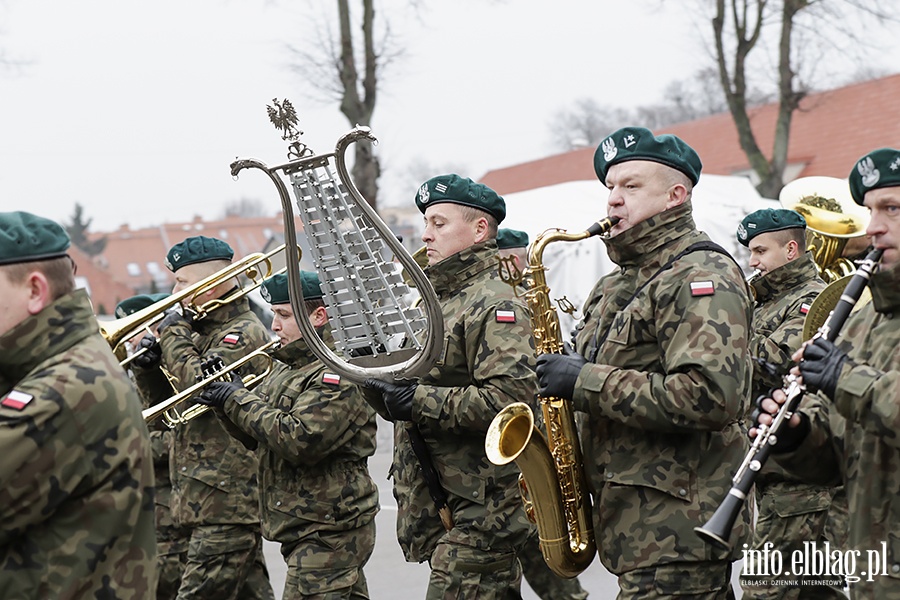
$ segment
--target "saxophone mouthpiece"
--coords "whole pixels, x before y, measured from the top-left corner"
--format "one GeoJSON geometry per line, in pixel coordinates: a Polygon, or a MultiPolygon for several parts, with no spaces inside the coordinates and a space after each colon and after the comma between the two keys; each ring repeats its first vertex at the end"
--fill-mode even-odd
{"type": "Polygon", "coordinates": [[[620,219],[617,217],[607,217],[600,220],[588,228],[588,232],[590,236],[598,235],[602,235],[606,233],[618,223],[620,219]]]}

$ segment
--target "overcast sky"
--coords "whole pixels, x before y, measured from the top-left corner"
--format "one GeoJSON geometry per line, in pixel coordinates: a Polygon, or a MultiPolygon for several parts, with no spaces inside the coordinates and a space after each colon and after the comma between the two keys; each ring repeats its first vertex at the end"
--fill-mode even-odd
{"type": "MultiPolygon", "coordinates": [[[[290,98],[299,112],[305,142],[318,152],[331,151],[336,140],[351,127],[335,107],[312,103],[302,93],[305,83],[287,68],[292,58],[285,45],[312,38],[313,15],[336,13],[334,0],[278,2],[267,0],[78,0],[6,0],[0,4],[0,49],[5,57],[29,62],[22,70],[0,70],[0,195],[3,210],[24,209],[67,222],[77,201],[84,205],[95,230],[109,230],[126,223],[135,227],[221,215],[223,205],[243,197],[258,198],[280,209],[273,185],[257,172],[232,181],[228,166],[236,156],[253,156],[273,166],[285,160],[285,145],[267,119],[265,107],[274,98],[290,98]]],[[[385,77],[372,125],[385,174],[382,203],[411,202],[415,189],[399,185],[400,175],[416,157],[436,166],[459,165],[476,179],[489,170],[553,154],[547,125],[554,112],[588,96],[605,105],[627,107],[657,103],[670,80],[688,77],[706,59],[684,2],[649,0],[507,0],[425,0],[428,7],[415,18],[404,0],[378,2],[407,54],[385,77]]],[[[879,55],[881,69],[900,64],[900,53],[879,55]]]]}

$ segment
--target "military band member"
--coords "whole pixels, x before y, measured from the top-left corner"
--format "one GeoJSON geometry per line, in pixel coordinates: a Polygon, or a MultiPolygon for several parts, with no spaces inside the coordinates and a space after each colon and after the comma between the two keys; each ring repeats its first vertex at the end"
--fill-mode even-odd
{"type": "Polygon", "coordinates": [[[527,250],[529,239],[527,232],[508,228],[499,228],[497,236],[497,244],[500,257],[511,257],[517,269],[522,273],[528,265],[527,250]]]}
{"type": "Polygon", "coordinates": [[[657,136],[642,127],[626,127],[605,138],[595,153],[594,164],[599,179],[609,190],[608,215],[620,219],[605,242],[609,257],[619,268],[598,281],[583,308],[584,320],[578,325],[575,354],[544,354],[537,358],[541,395],[572,399],[575,409],[587,415],[585,463],[594,498],[595,530],[601,561],[619,579],[619,598],[734,598],[730,582],[731,566],[749,532],[746,510],[740,517],[733,537],[736,549],[730,552],[709,547],[692,530],[710,516],[731,486],[731,474],[746,453],[747,443],[738,423],[747,410],[752,372],[748,344],[751,307],[742,272],[723,249],[692,247],[697,242],[709,243],[709,237],[695,228],[690,198],[702,165],[695,151],[674,135],[657,136]]]}
{"type": "MultiPolygon", "coordinates": [[[[900,424],[900,342],[900,149],[883,148],[870,152],[857,161],[848,178],[854,202],[870,209],[870,220],[866,232],[874,247],[885,250],[878,270],[868,281],[872,299],[849,317],[835,344],[820,336],[804,346],[793,356],[799,363],[795,369],[808,391],[784,432],[780,432],[775,449],[779,463],[804,480],[825,485],[843,482],[849,503],[848,528],[848,547],[842,551],[859,553],[855,574],[859,581],[849,578],[851,598],[887,600],[900,599],[900,443],[898,435],[900,424]],[[878,561],[869,562],[870,552],[877,554],[878,561]]],[[[768,426],[779,405],[771,399],[765,399],[759,421],[768,426]]],[[[780,389],[773,394],[779,403],[786,399],[780,389]]]]}
{"type": "Polygon", "coordinates": [[[0,596],[5,598],[142,599],[154,597],[156,553],[153,514],[153,467],[149,436],[141,415],[140,398],[101,334],[86,292],[75,287],[73,262],[67,253],[71,239],[56,222],[25,212],[0,213],[0,453],[0,512],[3,522],[0,535],[0,596]]]}
{"type": "Polygon", "coordinates": [[[497,600],[518,597],[522,573],[516,554],[531,530],[523,509],[517,485],[518,469],[511,464],[499,468],[488,461],[484,448],[485,435],[494,416],[506,405],[519,401],[533,402],[536,386],[533,369],[534,348],[527,308],[498,275],[497,226],[505,216],[505,202],[492,189],[457,175],[441,175],[428,180],[418,190],[415,201],[425,220],[426,272],[440,299],[445,331],[443,356],[427,375],[408,385],[371,380],[366,384],[382,393],[374,401],[382,415],[395,423],[394,458],[391,471],[398,506],[397,535],[407,562],[430,561],[431,573],[426,598],[436,600],[449,597],[497,600]],[[453,522],[443,525],[423,475],[407,427],[415,427],[421,433],[446,496],[453,522]]]}
{"type": "MultiPolygon", "coordinates": [[[[806,250],[806,221],[800,214],[792,210],[767,208],[748,214],[737,228],[737,240],[750,250],[749,266],[760,273],[751,283],[756,299],[751,327],[750,353],[754,357],[753,398],[757,398],[782,385],[783,379],[792,366],[792,356],[803,342],[803,326],[810,306],[826,285],[819,276],[811,253],[806,250]]],[[[808,484],[787,473],[771,461],[755,479],[756,518],[751,549],[763,551],[768,545],[788,556],[812,540],[821,545],[828,541],[835,547],[843,547],[842,525],[847,504],[841,490],[834,487],[808,484]],[[835,496],[834,518],[829,518],[835,496]]],[[[841,584],[830,586],[818,585],[818,577],[792,585],[776,581],[771,577],[756,578],[741,576],[743,599],[845,598],[841,584]]]]}
{"type": "MultiPolygon", "coordinates": [[[[149,424],[153,455],[154,473],[156,483],[154,499],[155,507],[157,551],[157,589],[156,600],[174,600],[177,594],[186,561],[190,531],[176,525],[172,517],[169,459],[172,431],[161,418],[149,424]]],[[[158,345],[154,334],[149,334],[151,343],[142,347],[153,346],[132,359],[128,370],[146,408],[163,401],[172,394],[172,388],[159,367],[158,345]]],[[[119,320],[164,300],[169,293],[136,295],[119,302],[115,310],[115,315],[119,320]]],[[[144,337],[143,329],[128,342],[131,354],[138,352],[144,337]]]]}
{"type": "MultiPolygon", "coordinates": [[[[260,493],[263,536],[280,544],[288,569],[283,599],[369,599],[364,567],[373,552],[375,541],[375,517],[379,509],[377,486],[369,475],[367,461],[376,448],[376,415],[357,386],[342,380],[311,352],[296,321],[290,300],[287,276],[280,273],[262,283],[262,295],[273,307],[272,329],[278,336],[282,346],[272,354],[276,360],[272,371],[258,387],[249,391],[237,382],[212,383],[198,401],[221,409],[252,447],[258,444],[260,493]]],[[[325,342],[333,348],[333,340],[317,274],[303,271],[301,275],[306,316],[325,342]]]]}
{"type": "MultiPolygon", "coordinates": [[[[175,524],[192,529],[187,561],[177,600],[220,598],[243,599],[256,598],[269,599],[274,597],[263,558],[256,473],[258,466],[256,455],[228,434],[212,411],[174,428],[170,459],[172,487],[171,503],[175,524]]],[[[181,391],[203,379],[203,361],[214,356],[221,358],[227,366],[268,342],[268,331],[250,309],[248,300],[243,298],[215,309],[203,318],[194,322],[174,311],[169,313],[159,325],[162,365],[174,378],[176,388],[181,391]]],[[[196,236],[174,245],[167,254],[165,264],[175,275],[174,294],[218,272],[230,264],[234,253],[228,244],[216,238],[196,236]]],[[[227,279],[192,300],[197,306],[226,296],[236,287],[235,279],[227,279]]],[[[265,367],[263,362],[253,362],[247,371],[259,372],[265,367]]]]}

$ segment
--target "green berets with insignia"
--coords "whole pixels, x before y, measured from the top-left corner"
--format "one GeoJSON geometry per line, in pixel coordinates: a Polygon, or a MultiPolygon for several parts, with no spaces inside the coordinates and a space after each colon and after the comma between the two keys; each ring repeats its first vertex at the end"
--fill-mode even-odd
{"type": "Polygon", "coordinates": [[[864,197],[869,190],[888,187],[900,186],[900,150],[889,148],[880,148],[869,153],[858,160],[849,176],[849,183],[852,197],[857,204],[863,205],[864,197]]]}
{"type": "Polygon", "coordinates": [[[168,293],[158,293],[154,294],[142,294],[131,297],[121,301],[117,304],[114,315],[118,318],[128,316],[146,308],[168,297],[168,293]]]}
{"type": "MultiPolygon", "coordinates": [[[[272,305],[287,304],[290,302],[289,286],[287,274],[279,273],[263,281],[260,289],[261,295],[265,301],[272,305]]],[[[323,297],[323,294],[318,276],[315,272],[305,271],[301,271],[300,274],[302,292],[304,301],[319,299],[323,297]]]]}
{"type": "Polygon", "coordinates": [[[766,208],[755,211],[747,215],[739,224],[736,234],[737,240],[746,247],[753,238],[760,234],[790,229],[806,229],[806,219],[795,210],[766,208]]]}
{"type": "Polygon", "coordinates": [[[225,242],[216,238],[201,236],[190,237],[175,245],[168,251],[165,261],[165,265],[170,271],[175,272],[187,265],[215,260],[231,261],[234,255],[233,249],[225,242]]]}
{"type": "Polygon", "coordinates": [[[650,130],[640,127],[625,127],[608,136],[598,147],[594,156],[594,168],[599,179],[604,182],[610,167],[619,163],[632,160],[640,160],[660,163],[684,173],[695,186],[698,182],[702,166],[701,160],[695,150],[678,137],[670,134],[655,136],[650,130]]]}
{"type": "Polygon", "coordinates": [[[448,174],[434,177],[422,184],[416,193],[415,202],[420,211],[424,214],[427,207],[433,205],[441,203],[452,203],[479,209],[492,215],[498,223],[502,222],[506,215],[506,208],[504,199],[490,188],[486,186],[455,174],[448,174]]]}
{"type": "Polygon", "coordinates": [[[70,245],[70,239],[64,228],[54,221],[23,211],[0,213],[0,265],[51,259],[64,256],[70,245]]]}

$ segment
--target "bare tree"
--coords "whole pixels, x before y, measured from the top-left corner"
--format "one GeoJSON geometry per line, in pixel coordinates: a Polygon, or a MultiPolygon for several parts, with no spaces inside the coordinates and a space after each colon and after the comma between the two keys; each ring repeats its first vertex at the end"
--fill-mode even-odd
{"type": "Polygon", "coordinates": [[[880,23],[889,19],[887,12],[879,8],[876,1],[850,0],[715,0],[715,13],[711,20],[716,61],[720,82],[738,133],[739,143],[759,181],[757,188],[764,197],[777,197],[783,186],[792,116],[812,87],[809,83],[818,69],[822,69],[829,49],[848,50],[836,47],[834,39],[853,40],[856,51],[865,48],[865,42],[849,23],[863,19],[874,20],[880,23]],[[759,144],[751,125],[750,74],[761,70],[750,67],[751,52],[758,49],[762,59],[755,64],[774,63],[777,112],[772,148],[768,157],[759,144]],[[770,43],[766,34],[773,29],[777,32],[770,43]],[[843,35],[828,35],[837,31],[843,35]]]}
{"type": "MultiPolygon", "coordinates": [[[[351,125],[370,125],[376,104],[382,71],[392,59],[401,54],[390,50],[390,31],[387,21],[376,20],[375,0],[356,0],[360,13],[354,20],[349,0],[337,0],[338,18],[337,35],[329,22],[324,21],[315,27],[316,36],[306,48],[289,47],[298,60],[291,67],[307,85],[311,85],[320,96],[330,101],[338,101],[341,111],[351,125]],[[384,28],[384,35],[376,42],[376,29],[379,25],[384,28]]],[[[354,183],[376,211],[381,171],[379,159],[369,142],[362,141],[355,144],[355,161],[352,171],[354,183]]]]}
{"type": "Polygon", "coordinates": [[[603,106],[591,98],[583,98],[575,101],[571,107],[558,110],[551,118],[549,125],[553,146],[565,151],[587,146],[596,146],[610,133],[620,127],[623,122],[630,121],[631,116],[627,109],[603,106]]]}
{"type": "Polygon", "coordinates": [[[238,200],[227,203],[223,209],[223,218],[234,217],[258,217],[267,215],[267,209],[263,202],[258,199],[242,197],[238,200]]]}

